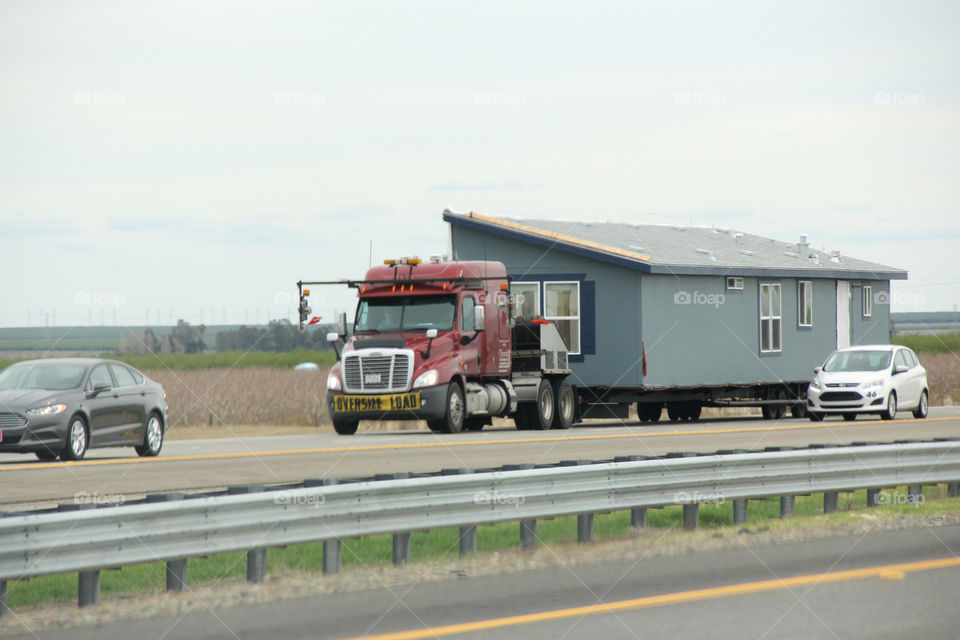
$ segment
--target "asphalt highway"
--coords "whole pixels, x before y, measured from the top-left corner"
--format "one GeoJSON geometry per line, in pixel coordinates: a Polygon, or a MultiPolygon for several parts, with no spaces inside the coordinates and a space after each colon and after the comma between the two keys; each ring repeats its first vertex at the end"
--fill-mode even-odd
{"type": "Polygon", "coordinates": [[[31,455],[0,454],[0,510],[13,510],[80,500],[106,502],[155,492],[212,489],[235,485],[284,483],[323,477],[341,478],[370,476],[376,473],[436,471],[445,468],[488,468],[510,463],[549,463],[570,459],[608,459],[621,455],[659,455],[676,451],[711,452],[723,449],[760,449],[771,446],[804,446],[815,443],[891,442],[900,439],[930,439],[938,437],[960,437],[960,407],[935,407],[927,419],[917,420],[904,412],[896,422],[862,418],[852,423],[833,418],[821,423],[792,419],[771,421],[754,418],[703,419],[697,422],[623,423],[590,423],[565,431],[519,431],[507,427],[460,434],[434,434],[425,429],[393,432],[360,432],[350,438],[326,432],[313,435],[233,438],[210,440],[167,441],[159,458],[140,459],[131,448],[91,450],[84,461],[43,463],[31,455]]]}

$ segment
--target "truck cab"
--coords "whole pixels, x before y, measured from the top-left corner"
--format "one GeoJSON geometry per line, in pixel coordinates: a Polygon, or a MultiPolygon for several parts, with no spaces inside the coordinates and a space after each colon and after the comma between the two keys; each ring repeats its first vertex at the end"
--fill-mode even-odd
{"type": "Polygon", "coordinates": [[[327,386],[327,404],[337,433],[355,433],[360,419],[389,420],[424,419],[434,431],[455,432],[482,428],[495,415],[513,413],[518,400],[511,384],[511,317],[509,301],[509,283],[504,265],[495,261],[443,262],[437,259],[424,263],[414,257],[389,261],[368,271],[363,281],[350,283],[358,289],[358,303],[352,335],[344,346],[341,359],[330,371],[327,386]]]}

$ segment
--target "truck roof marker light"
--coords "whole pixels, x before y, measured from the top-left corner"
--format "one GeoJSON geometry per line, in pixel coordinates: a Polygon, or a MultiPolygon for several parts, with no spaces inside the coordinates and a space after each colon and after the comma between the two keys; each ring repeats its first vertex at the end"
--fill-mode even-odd
{"type": "Polygon", "coordinates": [[[386,259],[382,262],[387,266],[393,266],[396,264],[396,260],[390,259],[386,259]]]}
{"type": "Polygon", "coordinates": [[[403,292],[405,288],[405,285],[401,285],[400,291],[403,292]]]}
{"type": "Polygon", "coordinates": [[[408,259],[407,264],[415,266],[421,264],[422,260],[416,257],[415,257],[408,259]]]}
{"type": "Polygon", "coordinates": [[[396,291],[396,287],[394,284],[392,287],[392,291],[394,292],[396,291]]]}
{"type": "Polygon", "coordinates": [[[503,291],[508,291],[509,289],[509,285],[505,283],[504,283],[500,285],[500,290],[503,291]]]}
{"type": "Polygon", "coordinates": [[[442,288],[444,291],[447,290],[448,285],[446,284],[448,283],[443,283],[442,288]]]}
{"type": "Polygon", "coordinates": [[[365,293],[366,287],[367,286],[362,286],[361,289],[361,293],[365,293]]]}

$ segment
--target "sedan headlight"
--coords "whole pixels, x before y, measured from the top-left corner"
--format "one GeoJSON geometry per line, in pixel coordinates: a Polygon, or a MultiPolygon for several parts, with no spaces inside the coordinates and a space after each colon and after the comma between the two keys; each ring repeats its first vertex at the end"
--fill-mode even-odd
{"type": "Polygon", "coordinates": [[[327,389],[331,391],[340,391],[342,387],[339,375],[335,371],[331,371],[328,375],[327,382],[327,389]]]}
{"type": "Polygon", "coordinates": [[[439,377],[437,370],[432,369],[423,373],[417,377],[413,384],[413,388],[427,387],[436,385],[439,377]]]}
{"type": "Polygon", "coordinates": [[[43,407],[33,408],[25,411],[26,414],[32,416],[43,416],[54,415],[62,413],[66,410],[67,406],[64,404],[57,404],[55,405],[50,405],[43,407]]]}

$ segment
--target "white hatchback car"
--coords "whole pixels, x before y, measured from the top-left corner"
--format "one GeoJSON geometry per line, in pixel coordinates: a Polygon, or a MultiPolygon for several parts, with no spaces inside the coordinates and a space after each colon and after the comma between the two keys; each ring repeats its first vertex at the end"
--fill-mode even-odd
{"type": "Polygon", "coordinates": [[[911,410],[916,418],[927,417],[929,397],[926,372],[911,349],[897,345],[852,346],[837,350],[829,356],[822,366],[815,369],[815,376],[808,388],[807,396],[808,414],[811,420],[819,421],[827,414],[842,414],[845,420],[855,420],[858,413],[880,414],[884,420],[892,420],[898,411],[911,410]]]}

